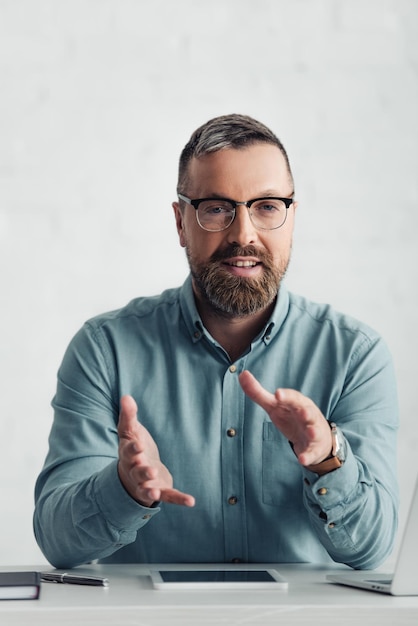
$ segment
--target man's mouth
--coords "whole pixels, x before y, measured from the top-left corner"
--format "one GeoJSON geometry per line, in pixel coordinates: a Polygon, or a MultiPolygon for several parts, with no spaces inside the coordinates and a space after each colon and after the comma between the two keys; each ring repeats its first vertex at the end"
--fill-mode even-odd
{"type": "Polygon", "coordinates": [[[254,267],[260,263],[256,261],[245,260],[247,261],[226,261],[225,264],[236,267],[254,267]]]}

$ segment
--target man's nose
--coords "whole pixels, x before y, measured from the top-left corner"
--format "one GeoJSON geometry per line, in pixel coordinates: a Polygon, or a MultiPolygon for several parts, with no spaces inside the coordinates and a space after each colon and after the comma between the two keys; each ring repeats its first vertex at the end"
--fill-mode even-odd
{"type": "Polygon", "coordinates": [[[251,220],[249,210],[245,204],[237,204],[236,211],[234,219],[231,225],[227,230],[228,242],[233,244],[237,244],[241,246],[252,244],[254,244],[258,237],[256,228],[254,226],[251,220]]]}

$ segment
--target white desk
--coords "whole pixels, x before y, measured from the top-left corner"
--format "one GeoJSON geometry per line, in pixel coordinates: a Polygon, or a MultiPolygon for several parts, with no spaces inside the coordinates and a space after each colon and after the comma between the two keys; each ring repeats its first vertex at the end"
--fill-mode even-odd
{"type": "MultiPolygon", "coordinates": [[[[289,589],[285,591],[167,591],[155,591],[148,576],[148,565],[98,565],[76,568],[74,572],[106,577],[110,580],[108,588],[64,584],[42,583],[41,598],[35,601],[0,601],[0,626],[115,626],[217,626],[236,625],[249,626],[278,625],[341,626],[348,625],[389,626],[418,625],[418,597],[392,597],[377,593],[346,588],[326,582],[325,575],[333,570],[307,565],[270,565],[278,570],[289,580],[289,589]]],[[[1,570],[50,570],[33,566],[9,568],[2,566],[1,570]]],[[[216,565],[204,565],[209,570],[216,565]]]]}

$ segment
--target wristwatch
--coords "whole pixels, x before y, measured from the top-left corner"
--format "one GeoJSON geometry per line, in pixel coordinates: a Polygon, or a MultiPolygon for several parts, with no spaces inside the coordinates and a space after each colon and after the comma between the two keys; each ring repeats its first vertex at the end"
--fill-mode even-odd
{"type": "Polygon", "coordinates": [[[308,470],[316,473],[319,475],[323,475],[339,468],[342,466],[345,460],[345,440],[340,430],[334,422],[328,422],[331,429],[332,441],[332,449],[330,455],[323,461],[317,464],[306,466],[308,470]]]}

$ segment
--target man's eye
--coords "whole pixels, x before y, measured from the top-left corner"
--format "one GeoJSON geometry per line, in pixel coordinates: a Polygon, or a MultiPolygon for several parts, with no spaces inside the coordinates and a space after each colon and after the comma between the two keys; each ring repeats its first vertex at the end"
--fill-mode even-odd
{"type": "Polygon", "coordinates": [[[278,210],[278,209],[277,205],[273,204],[268,204],[266,203],[264,204],[259,205],[255,208],[259,211],[268,212],[274,212],[278,210]]]}
{"type": "Polygon", "coordinates": [[[274,213],[283,211],[284,206],[281,201],[265,201],[254,204],[254,208],[258,213],[274,213]]]}
{"type": "Polygon", "coordinates": [[[200,210],[206,215],[222,215],[222,214],[231,212],[232,208],[230,205],[227,205],[217,204],[215,205],[204,205],[200,207],[200,210]]]}

